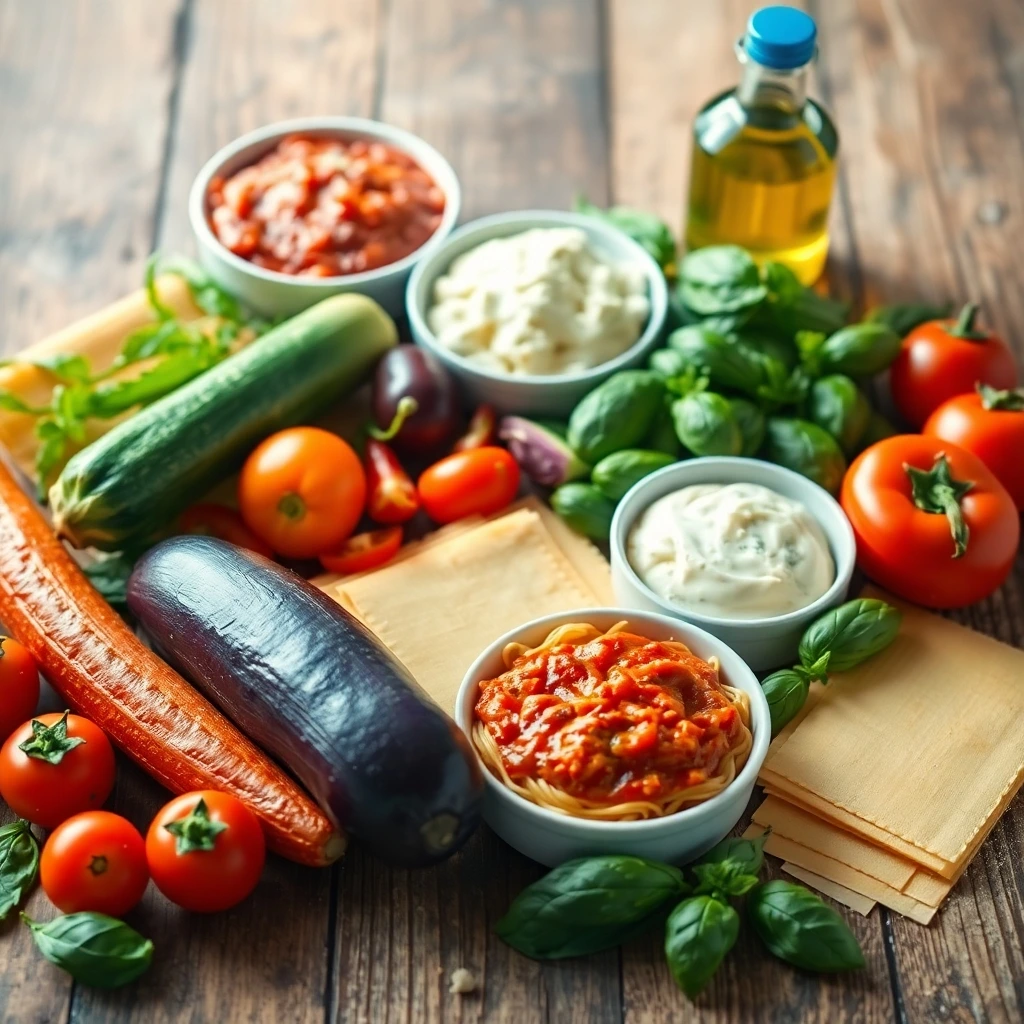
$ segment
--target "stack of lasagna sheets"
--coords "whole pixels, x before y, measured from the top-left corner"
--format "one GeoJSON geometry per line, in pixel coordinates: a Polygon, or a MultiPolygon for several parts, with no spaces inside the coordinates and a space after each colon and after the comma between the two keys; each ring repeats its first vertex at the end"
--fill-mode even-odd
{"type": "Polygon", "coordinates": [[[828,686],[814,686],[803,713],[774,740],[759,778],[767,794],[746,834],[759,835],[771,828],[766,850],[785,861],[782,869],[865,914],[878,902],[921,923],[928,923],[1024,780],[1024,652],[919,609],[901,605],[904,615],[901,632],[889,649],[850,672],[833,677],[828,686]]]}

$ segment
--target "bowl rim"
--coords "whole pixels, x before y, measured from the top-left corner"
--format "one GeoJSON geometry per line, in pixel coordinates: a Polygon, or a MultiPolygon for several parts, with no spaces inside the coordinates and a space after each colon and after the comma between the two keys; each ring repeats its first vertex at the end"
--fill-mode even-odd
{"type": "Polygon", "coordinates": [[[700,627],[665,614],[615,606],[572,609],[536,618],[508,631],[483,650],[465,674],[456,698],[455,720],[466,737],[483,774],[487,790],[523,812],[535,816],[539,823],[587,833],[594,837],[620,835],[627,831],[648,836],[683,828],[697,821],[714,817],[727,807],[736,794],[753,785],[765,759],[771,739],[770,714],[767,701],[756,676],[740,655],[727,644],[700,627]],[[750,696],[753,743],[746,763],[730,784],[708,800],[661,817],[626,821],[605,821],[573,817],[540,807],[505,787],[484,763],[472,741],[471,730],[473,719],[469,694],[481,682],[483,664],[497,655],[504,646],[529,631],[597,616],[624,620],[639,627],[646,620],[673,632],[686,643],[695,638],[712,649],[723,665],[729,661],[728,683],[743,689],[750,696]]]}
{"type": "MultiPolygon", "coordinates": [[[[710,456],[674,463],[644,477],[631,487],[617,505],[611,524],[609,543],[612,563],[620,566],[632,585],[668,615],[685,616],[686,621],[710,631],[718,628],[762,630],[767,627],[778,627],[779,631],[820,615],[836,604],[836,598],[847,592],[854,572],[856,559],[856,541],[852,526],[836,498],[809,478],[790,469],[764,460],[739,456],[710,456]],[[640,501],[642,495],[667,477],[701,475],[701,471],[711,471],[720,466],[743,468],[758,465],[758,472],[774,475],[800,488],[815,488],[806,492],[810,500],[797,499],[814,518],[831,541],[822,516],[812,503],[818,501],[833,514],[842,537],[841,550],[832,550],[836,575],[830,587],[810,604],[778,615],[749,618],[731,618],[704,614],[674,605],[658,594],[643,581],[628,559],[626,548],[628,527],[658,498],[647,501],[638,512],[631,512],[632,505],[640,501]],[[629,525],[625,521],[627,515],[631,515],[629,525]]],[[[680,483],[680,488],[701,483],[699,478],[680,483]]],[[[772,489],[768,483],[759,484],[772,489]]],[[[713,479],[704,483],[717,483],[713,479]]]]}
{"type": "Polygon", "coordinates": [[[461,186],[452,165],[436,148],[420,136],[396,126],[369,118],[325,115],[289,119],[268,124],[239,136],[215,152],[201,167],[190,188],[188,200],[188,217],[198,243],[211,250],[233,268],[265,282],[313,291],[335,288],[341,283],[351,290],[363,284],[406,272],[451,235],[461,210],[461,186]],[[445,208],[437,229],[415,250],[400,260],[377,268],[352,274],[318,278],[287,274],[260,267],[230,251],[211,230],[206,215],[206,197],[210,181],[228,162],[251,147],[272,143],[288,135],[298,133],[362,137],[392,145],[417,161],[434,179],[435,183],[445,194],[445,208]],[[426,168],[424,158],[435,166],[426,168]]]}
{"type": "Polygon", "coordinates": [[[668,314],[668,287],[663,272],[654,259],[642,246],[619,229],[586,215],[570,211],[537,208],[494,213],[465,223],[449,234],[428,256],[415,265],[406,287],[406,313],[414,338],[445,362],[457,367],[461,374],[505,385],[553,387],[593,382],[594,386],[618,370],[628,368],[662,331],[668,314]],[[613,358],[586,370],[569,373],[534,375],[514,375],[483,369],[464,357],[441,346],[426,321],[426,295],[422,304],[416,300],[422,282],[437,264],[444,263],[434,276],[444,272],[455,257],[450,254],[451,248],[469,237],[485,233],[480,243],[518,233],[514,229],[521,224],[520,231],[529,230],[531,221],[537,228],[543,225],[577,227],[590,234],[601,236],[627,254],[630,261],[642,266],[648,281],[650,312],[644,329],[633,344],[613,358]],[[487,234],[491,229],[508,226],[512,231],[487,234]]]}

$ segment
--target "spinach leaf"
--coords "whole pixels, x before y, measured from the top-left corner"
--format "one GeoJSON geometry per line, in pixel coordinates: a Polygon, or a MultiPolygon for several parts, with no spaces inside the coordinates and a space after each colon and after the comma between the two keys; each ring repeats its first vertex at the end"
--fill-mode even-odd
{"type": "Polygon", "coordinates": [[[674,276],[677,252],[675,241],[669,228],[661,219],[650,213],[623,206],[614,206],[608,209],[602,209],[591,203],[584,196],[577,196],[574,201],[574,210],[601,220],[619,229],[643,247],[655,260],[668,278],[674,276]]]}
{"type": "Polygon", "coordinates": [[[125,923],[102,914],[91,912],[81,912],[59,917],[45,923],[35,922],[23,913],[21,917],[31,930],[35,943],[46,958],[67,972],[78,982],[97,988],[116,988],[131,982],[145,972],[152,960],[153,944],[125,923]]]}
{"type": "Polygon", "coordinates": [[[665,952],[670,969],[677,984],[690,999],[695,998],[705,986],[735,943],[739,933],[739,918],[737,912],[729,905],[708,895],[698,895],[682,901],[670,915],[666,925],[665,952]]]}
{"type": "Polygon", "coordinates": [[[879,599],[863,598],[849,601],[819,617],[804,633],[799,646],[799,657],[803,668],[808,669],[824,655],[829,654],[828,668],[830,672],[847,671],[886,648],[895,639],[900,627],[902,615],[899,609],[879,599]]]}
{"type": "Polygon", "coordinates": [[[788,881],[776,880],[758,885],[749,894],[747,902],[748,914],[756,932],[772,954],[800,968],[821,972],[844,971],[863,967],[865,963],[858,941],[840,915],[807,889],[788,881]]]}
{"type": "Polygon", "coordinates": [[[875,307],[865,318],[865,322],[885,324],[902,338],[917,326],[930,320],[947,319],[953,311],[953,303],[938,305],[916,303],[914,304],[894,304],[875,307]]]}
{"type": "Polygon", "coordinates": [[[695,866],[727,862],[735,865],[743,871],[755,875],[761,868],[764,862],[763,849],[771,830],[767,830],[761,837],[750,839],[739,837],[728,837],[717,844],[697,861],[695,866]]]}
{"type": "Polygon", "coordinates": [[[799,713],[805,703],[809,690],[809,682],[806,675],[791,669],[785,669],[774,672],[761,681],[761,685],[769,707],[771,726],[771,734],[773,738],[799,713]]]}
{"type": "Polygon", "coordinates": [[[39,850],[28,821],[20,819],[0,828],[0,920],[4,920],[12,909],[22,900],[35,881],[39,863],[39,850]]]}
{"type": "Polygon", "coordinates": [[[496,927],[497,936],[518,951],[534,959],[552,959],[582,955],[618,945],[633,928],[646,926],[665,903],[686,893],[688,889],[680,870],[668,865],[635,857],[610,855],[573,860],[559,866],[521,892],[496,927]]]}
{"type": "Polygon", "coordinates": [[[692,251],[683,259],[680,269],[680,296],[685,306],[701,316],[714,316],[734,313],[756,305],[766,298],[767,289],[761,281],[757,265],[747,251],[738,246],[725,245],[708,247],[692,251]]]}

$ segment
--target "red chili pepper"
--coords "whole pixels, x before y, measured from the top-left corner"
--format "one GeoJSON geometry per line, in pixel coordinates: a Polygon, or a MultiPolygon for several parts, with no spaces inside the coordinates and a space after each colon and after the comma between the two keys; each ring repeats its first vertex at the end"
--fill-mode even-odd
{"type": "Polygon", "coordinates": [[[476,410],[471,419],[466,432],[453,446],[453,452],[464,451],[492,445],[494,442],[496,426],[496,416],[494,408],[487,404],[482,404],[476,410]]]}
{"type": "Polygon", "coordinates": [[[320,555],[320,561],[326,570],[347,575],[352,573],[365,571],[386,563],[397,553],[401,545],[403,532],[401,526],[389,526],[381,529],[358,534],[349,538],[337,551],[320,555]]]}
{"type": "Polygon", "coordinates": [[[366,442],[365,455],[368,494],[367,511],[370,517],[377,522],[388,524],[402,523],[413,517],[420,507],[415,485],[402,466],[393,450],[383,442],[370,438],[366,442]]]}

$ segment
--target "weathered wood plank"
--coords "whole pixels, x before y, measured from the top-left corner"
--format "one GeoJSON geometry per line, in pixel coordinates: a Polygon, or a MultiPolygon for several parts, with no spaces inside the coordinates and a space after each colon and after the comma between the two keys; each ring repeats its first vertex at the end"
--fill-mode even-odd
{"type": "MultiPolygon", "coordinates": [[[[3,0],[0,4],[0,307],[0,352],[7,356],[137,286],[152,237],[152,222],[173,72],[169,46],[177,0],[163,0],[127,7],[112,0],[42,0],[32,3],[3,0]]],[[[47,1022],[68,1019],[72,987],[69,978],[45,962],[15,914],[0,927],[3,969],[0,973],[0,1020],[47,1022]]],[[[26,908],[33,917],[48,919],[55,911],[38,888],[26,908]]]]}
{"type": "MultiPolygon", "coordinates": [[[[182,67],[171,107],[174,114],[155,244],[168,251],[192,251],[186,208],[187,194],[196,171],[214,151],[242,132],[282,118],[322,112],[367,115],[371,108],[376,61],[376,0],[354,0],[341,6],[328,0],[286,4],[271,0],[238,4],[228,0],[185,0],[175,42],[182,67]]],[[[76,1021],[226,1021],[321,1022],[328,997],[332,889],[331,872],[305,869],[272,856],[255,895],[228,913],[207,918],[179,911],[151,888],[132,920],[158,947],[153,968],[142,985],[110,994],[76,989],[71,1018],[76,1021]]],[[[112,807],[144,828],[168,794],[127,764],[121,772],[112,807]]]]}

